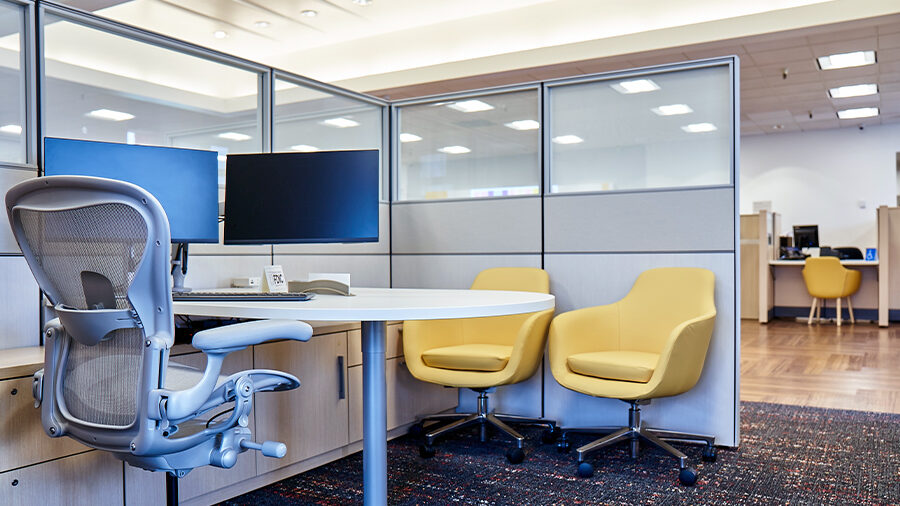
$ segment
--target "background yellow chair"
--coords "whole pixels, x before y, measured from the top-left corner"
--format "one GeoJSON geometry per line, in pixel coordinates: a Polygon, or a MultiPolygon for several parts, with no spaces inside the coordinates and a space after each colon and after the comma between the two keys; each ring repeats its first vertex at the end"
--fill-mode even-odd
{"type": "MultiPolygon", "coordinates": [[[[524,438],[506,424],[510,422],[546,425],[552,435],[556,429],[555,423],[544,419],[495,414],[488,409],[488,390],[498,386],[521,382],[532,376],[540,364],[553,311],[547,310],[541,312],[508,316],[453,320],[405,321],[403,329],[403,347],[408,369],[413,376],[420,380],[447,386],[469,388],[479,393],[476,413],[456,413],[432,415],[420,418],[413,430],[422,430],[424,423],[432,421],[449,421],[453,423],[434,429],[429,428],[419,453],[426,458],[434,455],[433,443],[437,437],[466,426],[479,425],[482,442],[486,441],[488,424],[515,439],[516,446],[507,451],[506,456],[511,463],[520,463],[524,458],[524,438]]],[[[471,289],[522,291],[549,293],[549,276],[540,268],[493,268],[481,272],[472,284],[471,289]]]]}
{"type": "Polygon", "coordinates": [[[838,257],[830,257],[807,258],[802,273],[808,292],[813,298],[808,320],[808,324],[812,323],[814,312],[817,320],[820,319],[822,299],[836,299],[836,319],[837,327],[841,325],[842,317],[841,299],[846,298],[851,323],[855,323],[855,319],[850,296],[859,289],[861,278],[861,272],[849,269],[842,266],[838,257]]]}
{"type": "Polygon", "coordinates": [[[687,465],[687,457],[664,440],[705,443],[704,460],[715,460],[716,452],[713,436],[681,433],[644,427],[640,418],[640,407],[654,398],[676,395],[690,390],[700,377],[715,322],[714,275],[705,268],[657,268],[642,273],[626,296],[616,303],[570,311],[554,318],[549,331],[549,359],[554,377],[564,387],[590,396],[620,399],[630,404],[628,426],[582,429],[564,428],[558,444],[562,451],[570,446],[567,434],[576,432],[608,434],[577,449],[580,477],[592,476],[595,468],[584,460],[588,454],[617,442],[630,441],[632,458],[638,457],[639,439],[652,443],[679,459],[681,483],[692,485],[697,480],[697,471],[687,465]]]}

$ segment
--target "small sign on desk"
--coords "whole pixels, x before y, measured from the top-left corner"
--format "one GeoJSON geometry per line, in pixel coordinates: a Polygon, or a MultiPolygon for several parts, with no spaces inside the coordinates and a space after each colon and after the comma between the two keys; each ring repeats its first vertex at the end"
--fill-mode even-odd
{"type": "Polygon", "coordinates": [[[877,261],[878,259],[877,253],[877,249],[875,248],[867,248],[866,251],[865,260],[868,261],[877,261]]]}
{"type": "Polygon", "coordinates": [[[262,291],[270,293],[284,293],[288,292],[287,282],[284,275],[282,265],[272,265],[264,267],[264,271],[262,291]]]}

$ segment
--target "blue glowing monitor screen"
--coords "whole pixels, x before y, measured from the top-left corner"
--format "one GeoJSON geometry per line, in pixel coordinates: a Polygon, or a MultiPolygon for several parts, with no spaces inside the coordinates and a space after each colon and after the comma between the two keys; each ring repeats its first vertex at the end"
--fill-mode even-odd
{"type": "Polygon", "coordinates": [[[226,182],[224,240],[225,244],[260,244],[378,242],[379,153],[376,149],[302,153],[278,153],[229,155],[226,164],[226,182]]]}
{"type": "Polygon", "coordinates": [[[144,188],[160,201],[168,217],[172,242],[218,243],[218,161],[216,152],[189,149],[123,144],[47,137],[44,143],[44,175],[81,175],[101,177],[129,182],[144,188]]]}

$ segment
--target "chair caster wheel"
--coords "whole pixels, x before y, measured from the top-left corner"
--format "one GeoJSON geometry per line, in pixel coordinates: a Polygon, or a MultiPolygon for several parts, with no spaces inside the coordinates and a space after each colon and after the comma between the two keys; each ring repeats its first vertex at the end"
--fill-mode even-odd
{"type": "Polygon", "coordinates": [[[419,451],[420,457],[427,459],[432,458],[435,454],[435,448],[431,445],[424,444],[419,446],[419,451]]]}
{"type": "Polygon", "coordinates": [[[708,446],[703,449],[702,456],[702,460],[705,462],[715,462],[717,458],[717,448],[713,446],[708,446]]]}
{"type": "Polygon", "coordinates": [[[558,440],[560,436],[560,430],[556,427],[543,430],[541,436],[541,440],[543,444],[549,444],[554,442],[558,440]]]}
{"type": "Polygon", "coordinates": [[[506,457],[510,464],[518,464],[524,461],[525,456],[525,452],[520,448],[512,448],[506,451],[506,457]]]}
{"type": "Polygon", "coordinates": [[[682,485],[689,486],[693,486],[696,482],[698,478],[698,473],[695,469],[690,467],[687,467],[680,470],[679,476],[679,480],[682,485]]]}
{"type": "Polygon", "coordinates": [[[423,436],[425,432],[424,428],[422,423],[416,423],[409,427],[408,433],[409,437],[418,438],[423,436]]]}
{"type": "Polygon", "coordinates": [[[567,453],[571,448],[571,442],[563,437],[557,441],[556,445],[558,453],[567,453]]]}
{"type": "Polygon", "coordinates": [[[583,478],[588,478],[594,475],[594,466],[587,462],[582,462],[578,464],[577,472],[577,476],[583,478]]]}

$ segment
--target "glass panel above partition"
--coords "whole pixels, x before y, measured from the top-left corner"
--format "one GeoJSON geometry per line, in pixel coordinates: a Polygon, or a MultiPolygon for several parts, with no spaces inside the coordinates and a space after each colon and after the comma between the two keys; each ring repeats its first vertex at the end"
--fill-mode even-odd
{"type": "Polygon", "coordinates": [[[733,94],[729,65],[720,64],[715,66],[678,68],[669,71],[622,75],[583,82],[557,84],[548,86],[550,123],[550,193],[558,193],[724,185],[732,182],[733,94]]]}
{"type": "MultiPolygon", "coordinates": [[[[384,127],[383,117],[385,107],[367,102],[348,96],[340,95],[302,84],[282,79],[275,79],[273,146],[275,152],[307,152],[333,150],[372,149],[382,149],[384,127]]],[[[381,166],[382,199],[386,200],[387,176],[381,166]]]]}
{"type": "Polygon", "coordinates": [[[171,146],[212,150],[219,153],[220,186],[224,184],[225,155],[229,153],[258,152],[264,149],[263,131],[260,119],[259,91],[262,73],[158,46],[73,22],[54,15],[46,15],[43,25],[45,78],[44,86],[45,135],[136,144],[171,146]]]}
{"type": "Polygon", "coordinates": [[[398,138],[397,200],[416,200],[490,197],[540,194],[540,127],[539,92],[535,89],[490,94],[397,106],[398,125],[394,131],[398,138]]]}
{"type": "Polygon", "coordinates": [[[23,163],[27,162],[26,147],[27,149],[25,74],[23,70],[23,44],[25,32],[25,10],[23,6],[5,3],[0,3],[0,91],[0,162],[23,163]]]}

